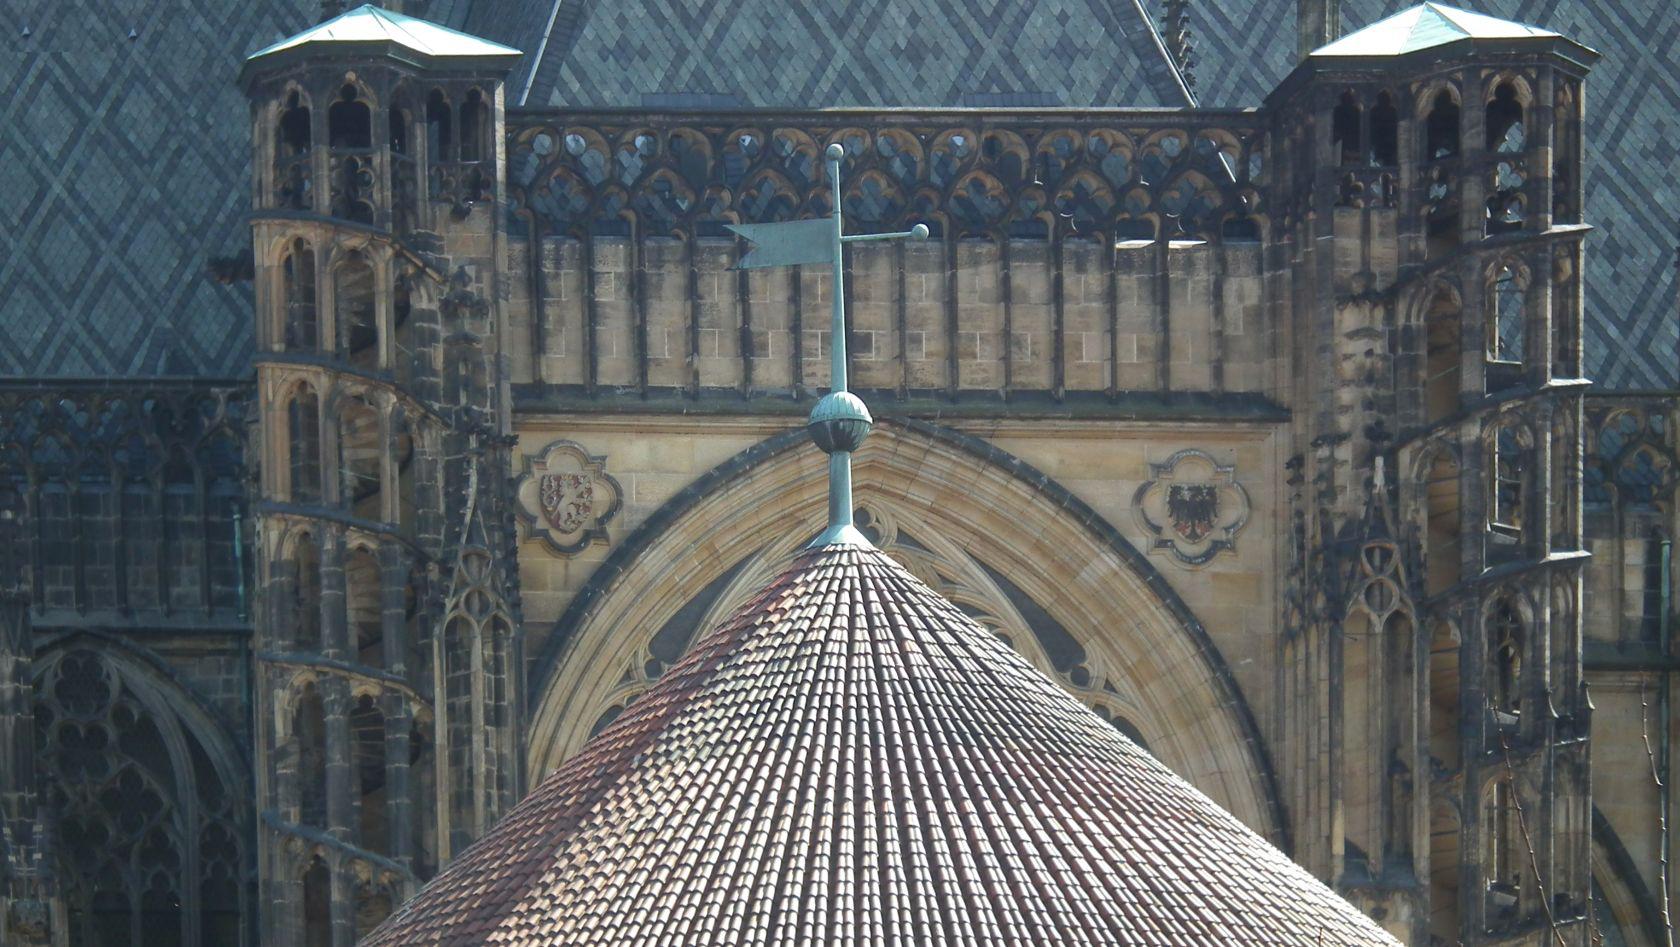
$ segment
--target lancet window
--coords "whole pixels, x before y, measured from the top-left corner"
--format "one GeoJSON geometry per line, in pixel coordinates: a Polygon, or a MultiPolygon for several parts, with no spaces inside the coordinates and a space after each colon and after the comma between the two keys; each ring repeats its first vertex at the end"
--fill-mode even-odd
{"type": "Polygon", "coordinates": [[[69,940],[74,945],[239,945],[243,940],[247,864],[239,813],[244,793],[232,785],[216,741],[187,716],[176,711],[166,683],[84,647],[49,657],[39,665],[36,687],[37,756],[45,803],[56,816],[56,876],[65,894],[69,940]]]}

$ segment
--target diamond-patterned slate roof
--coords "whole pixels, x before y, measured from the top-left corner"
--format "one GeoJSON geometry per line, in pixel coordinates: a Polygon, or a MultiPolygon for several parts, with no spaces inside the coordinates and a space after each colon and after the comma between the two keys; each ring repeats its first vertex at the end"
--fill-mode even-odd
{"type": "Polygon", "coordinates": [[[700,640],[680,663],[362,943],[369,945],[475,944],[536,945],[946,944],[1396,946],[1394,940],[1260,837],[1104,722],[947,601],[872,546],[835,544],[807,551],[746,606],[700,640]]]}
{"type": "MultiPolygon", "coordinates": [[[[0,5],[0,123],[0,336],[0,376],[230,376],[244,372],[251,345],[251,286],[218,284],[204,276],[205,260],[244,249],[249,159],[248,106],[234,83],[243,57],[314,22],[320,0],[24,0],[0,5]]],[[[539,51],[549,72],[557,71],[580,42],[595,34],[610,82],[595,83],[574,64],[565,78],[580,104],[639,106],[642,74],[654,94],[722,96],[708,51],[741,51],[793,62],[755,62],[740,74],[806,78],[778,93],[778,104],[964,105],[1053,100],[1068,106],[1145,105],[1161,99],[1158,80],[1134,96],[1131,66],[1143,63],[1159,81],[1158,37],[1135,26],[1161,14],[1157,0],[989,0],[741,0],[740,12],[769,7],[777,16],[764,31],[717,3],[634,0],[649,16],[631,29],[620,4],[586,4],[563,0],[428,0],[409,9],[426,18],[528,51],[509,81],[510,101],[519,101],[539,51]],[[965,82],[921,87],[908,70],[925,60],[965,82]],[[844,49],[851,60],[818,70],[823,50],[844,49]],[[859,54],[859,43],[887,44],[895,59],[859,54]],[[1054,53],[1083,51],[1071,69],[1054,53]],[[1122,31],[1129,55],[1116,56],[1122,31]]],[[[1479,12],[1552,29],[1604,53],[1588,84],[1586,210],[1596,231],[1589,239],[1585,279],[1587,372],[1604,388],[1680,386],[1680,323],[1676,320],[1675,211],[1680,198],[1680,72],[1669,65],[1680,40],[1680,5],[1668,0],[1476,0],[1479,12]]],[[[1289,4],[1251,0],[1193,0],[1198,99],[1209,106],[1256,104],[1294,66],[1294,21],[1289,4]]],[[[1402,0],[1342,0],[1345,33],[1411,6],[1402,0]]],[[[559,76],[530,95],[532,105],[549,103],[559,76]]]]}
{"type": "Polygon", "coordinates": [[[1542,28],[1505,20],[1431,2],[1426,2],[1402,11],[1314,50],[1311,55],[1315,57],[1331,57],[1396,56],[1467,39],[1523,39],[1557,37],[1557,33],[1542,28]]]}
{"type": "Polygon", "coordinates": [[[236,256],[249,247],[250,105],[233,82],[244,54],[312,22],[319,0],[9,0],[0,4],[0,247],[0,376],[235,376],[245,372],[252,344],[253,301],[250,283],[218,284],[206,272],[210,257],[236,256]]]}
{"type": "Polygon", "coordinates": [[[1071,106],[1183,106],[1191,101],[1155,29],[1151,0],[621,0],[611,3],[515,0],[513,17],[543,29],[542,36],[506,40],[541,54],[526,65],[535,72],[525,94],[522,70],[510,80],[513,101],[532,106],[656,106],[696,95],[731,100],[739,107],[963,107],[1003,94],[1033,97],[1037,103],[1071,106]]]}

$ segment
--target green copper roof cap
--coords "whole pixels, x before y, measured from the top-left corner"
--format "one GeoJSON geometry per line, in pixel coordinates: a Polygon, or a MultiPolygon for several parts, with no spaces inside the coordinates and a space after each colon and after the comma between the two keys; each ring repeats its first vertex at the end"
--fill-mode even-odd
{"type": "Polygon", "coordinates": [[[279,63],[293,56],[320,50],[323,46],[342,47],[376,47],[389,54],[421,65],[464,64],[472,61],[509,68],[523,54],[518,50],[424,20],[383,9],[372,4],[365,4],[249,55],[244,71],[247,76],[255,69],[279,63]]]}
{"type": "Polygon", "coordinates": [[[1311,57],[1371,57],[1398,56],[1467,39],[1486,40],[1560,38],[1561,34],[1538,27],[1506,20],[1432,2],[1427,2],[1402,11],[1313,51],[1311,57]]]}

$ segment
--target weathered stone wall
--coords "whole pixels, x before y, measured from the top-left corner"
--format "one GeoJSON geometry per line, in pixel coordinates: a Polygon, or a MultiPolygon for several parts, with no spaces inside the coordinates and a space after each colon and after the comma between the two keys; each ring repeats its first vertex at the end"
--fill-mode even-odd
{"type": "MultiPolygon", "coordinates": [[[[1265,393],[1276,382],[1263,317],[1259,245],[1192,242],[1105,247],[1097,241],[1011,238],[900,246],[863,244],[848,251],[848,307],[854,388],[902,397],[937,392],[1006,397],[1022,393],[1077,398],[1141,391],[1265,393]]],[[[544,237],[541,352],[522,344],[510,350],[515,385],[669,392],[733,391],[757,396],[823,390],[828,380],[831,291],[827,267],[732,272],[741,249],[732,241],[702,237],[691,244],[668,238],[544,237]]],[[[535,337],[528,271],[530,246],[516,237],[507,241],[510,331],[520,341],[535,337]]]]}

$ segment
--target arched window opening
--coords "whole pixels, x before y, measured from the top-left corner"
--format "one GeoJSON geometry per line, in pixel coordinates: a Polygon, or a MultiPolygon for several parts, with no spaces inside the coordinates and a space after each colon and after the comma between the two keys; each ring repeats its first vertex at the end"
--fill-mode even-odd
{"type": "Polygon", "coordinates": [[[1362,162],[1362,133],[1363,111],[1353,90],[1344,91],[1332,114],[1332,138],[1339,163],[1343,165],[1356,165],[1362,162]]]}
{"type": "Polygon", "coordinates": [[[416,326],[412,314],[411,279],[405,275],[394,280],[392,321],[393,325],[393,373],[398,384],[407,387],[413,384],[415,373],[416,351],[418,344],[416,326]]]}
{"type": "Polygon", "coordinates": [[[475,88],[468,91],[460,109],[460,161],[465,162],[476,162],[485,159],[490,150],[488,141],[490,126],[488,106],[481,91],[475,88]]]}
{"type": "Polygon", "coordinates": [[[338,99],[329,107],[328,120],[329,146],[336,150],[369,150],[372,146],[371,112],[367,104],[358,99],[357,91],[353,85],[347,84],[341,88],[338,99]]]}
{"type": "Polygon", "coordinates": [[[1526,147],[1523,108],[1514,85],[1508,81],[1499,84],[1486,108],[1486,146],[1488,151],[1506,154],[1520,154],[1526,147]]]}
{"type": "Polygon", "coordinates": [[[365,548],[355,548],[345,562],[346,608],[347,624],[351,634],[357,662],[369,668],[384,669],[386,665],[381,603],[383,586],[378,562],[374,555],[365,548]]]}
{"type": "Polygon", "coordinates": [[[296,750],[299,824],[324,828],[326,824],[326,726],[323,700],[314,682],[304,684],[297,697],[293,713],[293,738],[296,750]]]}
{"type": "Polygon", "coordinates": [[[1487,356],[1493,360],[1518,363],[1523,362],[1526,315],[1525,306],[1526,288],[1511,265],[1502,265],[1496,272],[1490,287],[1491,316],[1488,320],[1490,332],[1487,356]]]}
{"type": "Polygon", "coordinates": [[[1461,642],[1456,629],[1446,621],[1436,621],[1431,629],[1429,660],[1429,690],[1431,706],[1429,748],[1432,765],[1445,773],[1455,772],[1461,766],[1459,729],[1461,642]]]}
{"type": "Polygon", "coordinates": [[[1443,90],[1436,96],[1425,121],[1425,161],[1432,161],[1456,156],[1460,149],[1460,108],[1450,92],[1443,90]]]}
{"type": "Polygon", "coordinates": [[[486,657],[486,726],[492,730],[486,737],[487,745],[494,750],[491,755],[495,779],[486,778],[486,791],[494,793],[492,805],[498,813],[501,804],[509,802],[518,796],[519,788],[514,782],[517,743],[509,716],[513,701],[511,694],[512,656],[512,633],[508,623],[498,616],[492,619],[488,628],[488,653],[486,657]]]}
{"type": "Polygon", "coordinates": [[[386,721],[372,696],[361,696],[351,712],[349,724],[354,756],[353,775],[357,800],[359,843],[363,849],[382,855],[389,853],[388,818],[386,799],[386,721]]]}
{"type": "Polygon", "coordinates": [[[348,511],[362,519],[383,521],[381,421],[378,412],[362,398],[349,398],[339,412],[338,463],[340,480],[341,502],[348,511]]]}
{"type": "Polygon", "coordinates": [[[279,121],[278,138],[282,157],[306,155],[310,148],[312,133],[309,107],[302,103],[299,92],[293,90],[288,97],[279,121]]]}
{"type": "Polygon", "coordinates": [[[1487,921],[1490,928],[1508,925],[1517,919],[1519,896],[1523,881],[1523,864],[1518,853],[1522,835],[1521,816],[1513,785],[1508,777],[1496,782],[1486,796],[1485,808],[1486,828],[1484,860],[1486,867],[1487,921]]]}
{"type": "Polygon", "coordinates": [[[415,456],[415,445],[406,418],[396,414],[392,420],[392,440],[393,462],[397,476],[397,523],[403,534],[412,535],[415,527],[416,499],[415,456]]]}
{"type": "Polygon", "coordinates": [[[285,303],[284,347],[288,352],[314,352],[319,344],[314,252],[302,239],[294,241],[282,264],[283,295],[285,303]]]}
{"type": "Polygon", "coordinates": [[[1437,422],[1459,410],[1462,384],[1461,310],[1451,295],[1442,289],[1433,297],[1426,312],[1426,347],[1424,397],[1425,418],[1428,423],[1437,422]]]}
{"type": "Polygon", "coordinates": [[[1461,242],[1461,206],[1458,185],[1451,170],[1443,165],[1429,171],[1429,182],[1426,190],[1424,207],[1426,239],[1426,253],[1430,259],[1440,259],[1453,253],[1461,242]]]}
{"type": "Polygon", "coordinates": [[[66,933],[70,944],[171,945],[188,943],[192,919],[205,920],[197,943],[235,943],[246,906],[237,885],[230,891],[213,887],[243,869],[242,834],[232,819],[241,793],[228,782],[231,775],[215,766],[190,716],[178,712],[172,700],[188,705],[184,694],[168,695],[169,684],[90,649],[43,653],[34,678],[35,757],[43,802],[55,824],[51,868],[64,900],[66,933]],[[227,897],[212,907],[198,900],[217,889],[227,897]],[[230,920],[236,935],[231,940],[211,940],[230,920]]]}
{"type": "Polygon", "coordinates": [[[391,158],[391,177],[392,228],[399,233],[411,230],[416,224],[418,192],[418,175],[413,147],[409,110],[393,105],[388,109],[389,147],[391,158]]]}
{"type": "Polygon", "coordinates": [[[395,105],[391,105],[388,109],[389,146],[391,153],[395,156],[410,156],[408,120],[406,111],[395,105]]]}
{"type": "Polygon", "coordinates": [[[300,652],[312,652],[322,649],[321,630],[321,573],[319,549],[311,536],[305,534],[298,537],[294,544],[291,559],[293,577],[289,611],[292,630],[290,640],[284,646],[300,652]]]}
{"type": "Polygon", "coordinates": [[[199,605],[202,580],[200,568],[201,540],[199,491],[194,466],[184,447],[177,446],[169,452],[163,469],[162,526],[162,567],[168,607],[186,609],[199,605]]]}
{"type": "MultiPolygon", "coordinates": [[[[1384,774],[1382,807],[1385,859],[1409,862],[1413,847],[1413,808],[1414,788],[1420,779],[1428,779],[1428,774],[1414,772],[1411,765],[1418,758],[1417,731],[1399,714],[1384,714],[1385,738],[1381,770],[1384,774]]],[[[1417,638],[1411,616],[1397,610],[1388,616],[1382,629],[1383,657],[1382,685],[1386,693],[1385,704],[1391,707],[1412,707],[1412,694],[1418,691],[1416,652],[1417,638]]]]}
{"type": "MultiPolygon", "coordinates": [[[[482,746],[482,733],[476,733],[472,725],[474,692],[473,655],[479,646],[479,634],[474,624],[466,617],[457,615],[449,620],[444,630],[443,651],[444,701],[448,709],[448,732],[445,738],[452,754],[459,754],[464,761],[476,745],[482,746]]],[[[473,765],[450,765],[448,769],[447,805],[450,816],[449,849],[455,852],[472,841],[481,809],[480,787],[485,774],[473,765]]]]}
{"type": "Polygon", "coordinates": [[[367,104],[358,99],[354,86],[347,84],[341,90],[339,99],[330,107],[328,117],[330,146],[333,151],[331,158],[331,213],[335,216],[366,224],[374,223],[375,172],[371,154],[372,142],[371,112],[367,104]]]}
{"type": "Polygon", "coordinates": [[[1652,530],[1643,544],[1641,631],[1641,639],[1652,644],[1659,642],[1664,602],[1663,587],[1665,579],[1663,557],[1666,536],[1660,527],[1652,530]]]}
{"type": "Polygon", "coordinates": [[[1488,466],[1489,488],[1489,524],[1493,541],[1500,545],[1513,546],[1520,540],[1524,523],[1525,484],[1526,476],[1523,460],[1523,445],[1516,430],[1509,426],[1503,426],[1496,431],[1490,441],[1491,461],[1488,466]]]}
{"type": "Polygon", "coordinates": [[[1554,120],[1552,159],[1553,213],[1555,222],[1561,224],[1580,223],[1579,195],[1582,137],[1577,88],[1571,80],[1560,80],[1557,86],[1553,110],[1554,120]]]}
{"type": "Polygon", "coordinates": [[[335,293],[339,330],[339,349],[353,365],[366,369],[376,369],[379,363],[379,344],[374,270],[365,256],[357,251],[335,270],[335,293]]]}
{"type": "MultiPolygon", "coordinates": [[[[116,607],[117,580],[115,551],[117,538],[113,507],[116,499],[112,489],[110,467],[103,457],[90,454],[72,475],[75,485],[75,534],[77,539],[75,557],[81,569],[81,593],[78,597],[78,607],[107,608],[116,607]]],[[[189,553],[195,556],[202,551],[195,548],[189,553]]]]}
{"type": "Polygon", "coordinates": [[[1425,594],[1431,596],[1443,593],[1457,585],[1462,580],[1462,563],[1460,501],[1461,476],[1458,463],[1450,455],[1442,454],[1434,459],[1427,470],[1426,497],[1425,594]]]}
{"type": "Polygon", "coordinates": [[[319,856],[313,856],[301,879],[303,894],[303,942],[306,947],[329,947],[333,944],[331,914],[331,879],[329,869],[319,856]]]}
{"type": "Polygon", "coordinates": [[[427,154],[432,163],[446,162],[454,160],[453,146],[452,109],[443,91],[434,89],[428,96],[426,108],[427,154]]]}
{"type": "Polygon", "coordinates": [[[290,501],[302,503],[318,503],[322,496],[320,453],[320,414],[318,397],[307,388],[300,388],[287,403],[287,411],[290,485],[290,501]]]}
{"type": "Polygon", "coordinates": [[[1515,716],[1520,714],[1521,689],[1525,630],[1522,615],[1515,603],[1508,598],[1502,598],[1495,602],[1488,616],[1485,628],[1488,651],[1488,700],[1496,714],[1515,716]]]}
{"type": "Polygon", "coordinates": [[[301,100],[298,92],[292,91],[278,121],[275,188],[278,207],[306,211],[312,204],[310,152],[312,136],[310,110],[301,100]]]}
{"type": "Polygon", "coordinates": [[[1375,166],[1392,167],[1398,165],[1398,112],[1389,92],[1383,91],[1378,94],[1370,114],[1370,161],[1375,166]]]}

